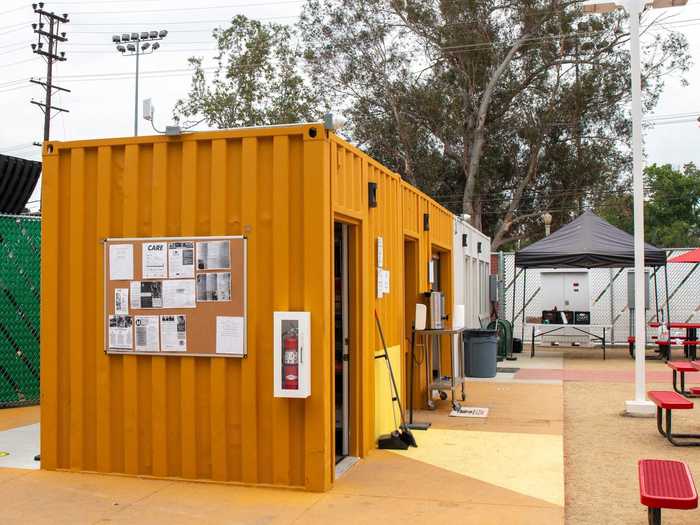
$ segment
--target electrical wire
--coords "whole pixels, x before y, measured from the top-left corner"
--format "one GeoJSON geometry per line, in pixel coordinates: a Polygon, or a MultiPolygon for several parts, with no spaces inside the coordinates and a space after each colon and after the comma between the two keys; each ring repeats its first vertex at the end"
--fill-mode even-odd
{"type": "Polygon", "coordinates": [[[3,16],[11,13],[16,12],[23,9],[27,9],[29,6],[22,5],[15,8],[3,11],[0,12],[0,16],[3,16]]]}
{"type": "Polygon", "coordinates": [[[10,67],[28,62],[37,60],[38,57],[34,56],[34,57],[27,59],[11,63],[0,64],[0,67],[10,67]]]}
{"type": "MultiPolygon", "coordinates": [[[[133,9],[129,10],[129,14],[153,13],[160,14],[167,12],[184,12],[221,9],[236,9],[252,7],[261,7],[298,4],[302,4],[305,0],[274,0],[276,1],[247,3],[239,4],[231,4],[215,5],[191,7],[159,9],[133,9]]],[[[125,11],[78,11],[70,14],[71,16],[86,15],[98,15],[102,16],[117,15],[123,15],[125,11]]]]}
{"type": "MultiPolygon", "coordinates": [[[[213,20],[183,21],[169,21],[137,22],[131,21],[109,22],[87,22],[83,23],[75,22],[71,22],[71,26],[105,26],[126,25],[138,25],[142,26],[147,25],[169,26],[174,25],[214,24],[218,25],[229,21],[225,19],[217,19],[213,20]]],[[[280,15],[282,16],[259,17],[255,17],[255,20],[270,21],[268,20],[298,19],[298,16],[292,15],[280,15]]],[[[118,31],[111,31],[110,34],[116,34],[118,31]]]]}

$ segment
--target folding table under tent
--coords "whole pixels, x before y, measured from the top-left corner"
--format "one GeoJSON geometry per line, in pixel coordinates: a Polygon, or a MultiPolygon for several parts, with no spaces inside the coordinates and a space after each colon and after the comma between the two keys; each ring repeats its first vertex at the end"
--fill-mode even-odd
{"type": "MultiPolygon", "coordinates": [[[[523,270],[523,296],[521,313],[523,317],[521,336],[524,341],[527,269],[578,268],[627,268],[634,267],[634,237],[614,226],[590,211],[586,211],[571,222],[561,227],[549,236],[515,253],[515,267],[523,270]]],[[[654,290],[657,319],[659,315],[656,270],[663,266],[666,285],[666,316],[668,320],[668,276],[666,268],[667,259],[665,251],[645,242],[645,266],[654,268],[654,290]]],[[[515,274],[513,282],[512,322],[515,323],[515,284],[519,274],[515,274]]]]}

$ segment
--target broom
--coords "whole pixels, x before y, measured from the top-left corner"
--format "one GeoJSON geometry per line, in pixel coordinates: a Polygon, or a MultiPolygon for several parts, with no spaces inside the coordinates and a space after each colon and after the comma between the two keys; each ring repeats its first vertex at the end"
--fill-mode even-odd
{"type": "Polygon", "coordinates": [[[405,417],[402,407],[391,363],[388,355],[388,351],[380,321],[376,308],[374,312],[377,326],[384,351],[383,356],[377,356],[385,358],[388,368],[393,392],[392,403],[392,411],[393,409],[393,401],[397,402],[400,414],[401,422],[399,429],[397,429],[399,439],[408,446],[417,447],[417,444],[415,438],[406,424],[405,417]]]}

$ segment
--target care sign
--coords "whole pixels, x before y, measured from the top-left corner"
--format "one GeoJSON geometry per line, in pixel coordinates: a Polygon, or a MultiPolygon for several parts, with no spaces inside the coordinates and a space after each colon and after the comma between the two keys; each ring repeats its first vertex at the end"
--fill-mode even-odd
{"type": "Polygon", "coordinates": [[[144,242],[142,245],[142,279],[148,279],[167,278],[167,266],[166,257],[167,243],[163,242],[144,242]]]}

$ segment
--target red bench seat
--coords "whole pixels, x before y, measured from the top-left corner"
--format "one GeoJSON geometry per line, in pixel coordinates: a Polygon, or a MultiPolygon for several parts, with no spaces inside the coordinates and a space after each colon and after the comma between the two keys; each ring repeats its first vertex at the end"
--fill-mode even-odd
{"type": "Polygon", "coordinates": [[[661,523],[661,508],[668,509],[686,510],[698,508],[698,496],[690,469],[685,462],[666,460],[645,459],[638,462],[638,470],[640,493],[640,502],[648,508],[649,523],[653,525],[661,523]]]}
{"type": "Polygon", "coordinates": [[[700,396],[700,387],[690,387],[690,389],[689,390],[692,395],[700,396]]]}
{"type": "Polygon", "coordinates": [[[685,340],[683,341],[682,342],[683,346],[700,346],[700,342],[699,341],[689,340],[685,340]]]}
{"type": "Polygon", "coordinates": [[[686,463],[679,461],[646,459],[639,461],[640,500],[643,505],[654,508],[685,509],[692,509],[697,507],[698,497],[690,469],[686,463]]]}
{"type": "Polygon", "coordinates": [[[660,408],[673,410],[678,409],[692,409],[694,406],[693,402],[687,399],[678,393],[670,391],[649,391],[648,394],[649,399],[653,402],[660,408]]]}
{"type": "Polygon", "coordinates": [[[670,361],[665,364],[671,368],[679,372],[689,373],[692,372],[696,372],[700,371],[688,361],[670,361]]]}

